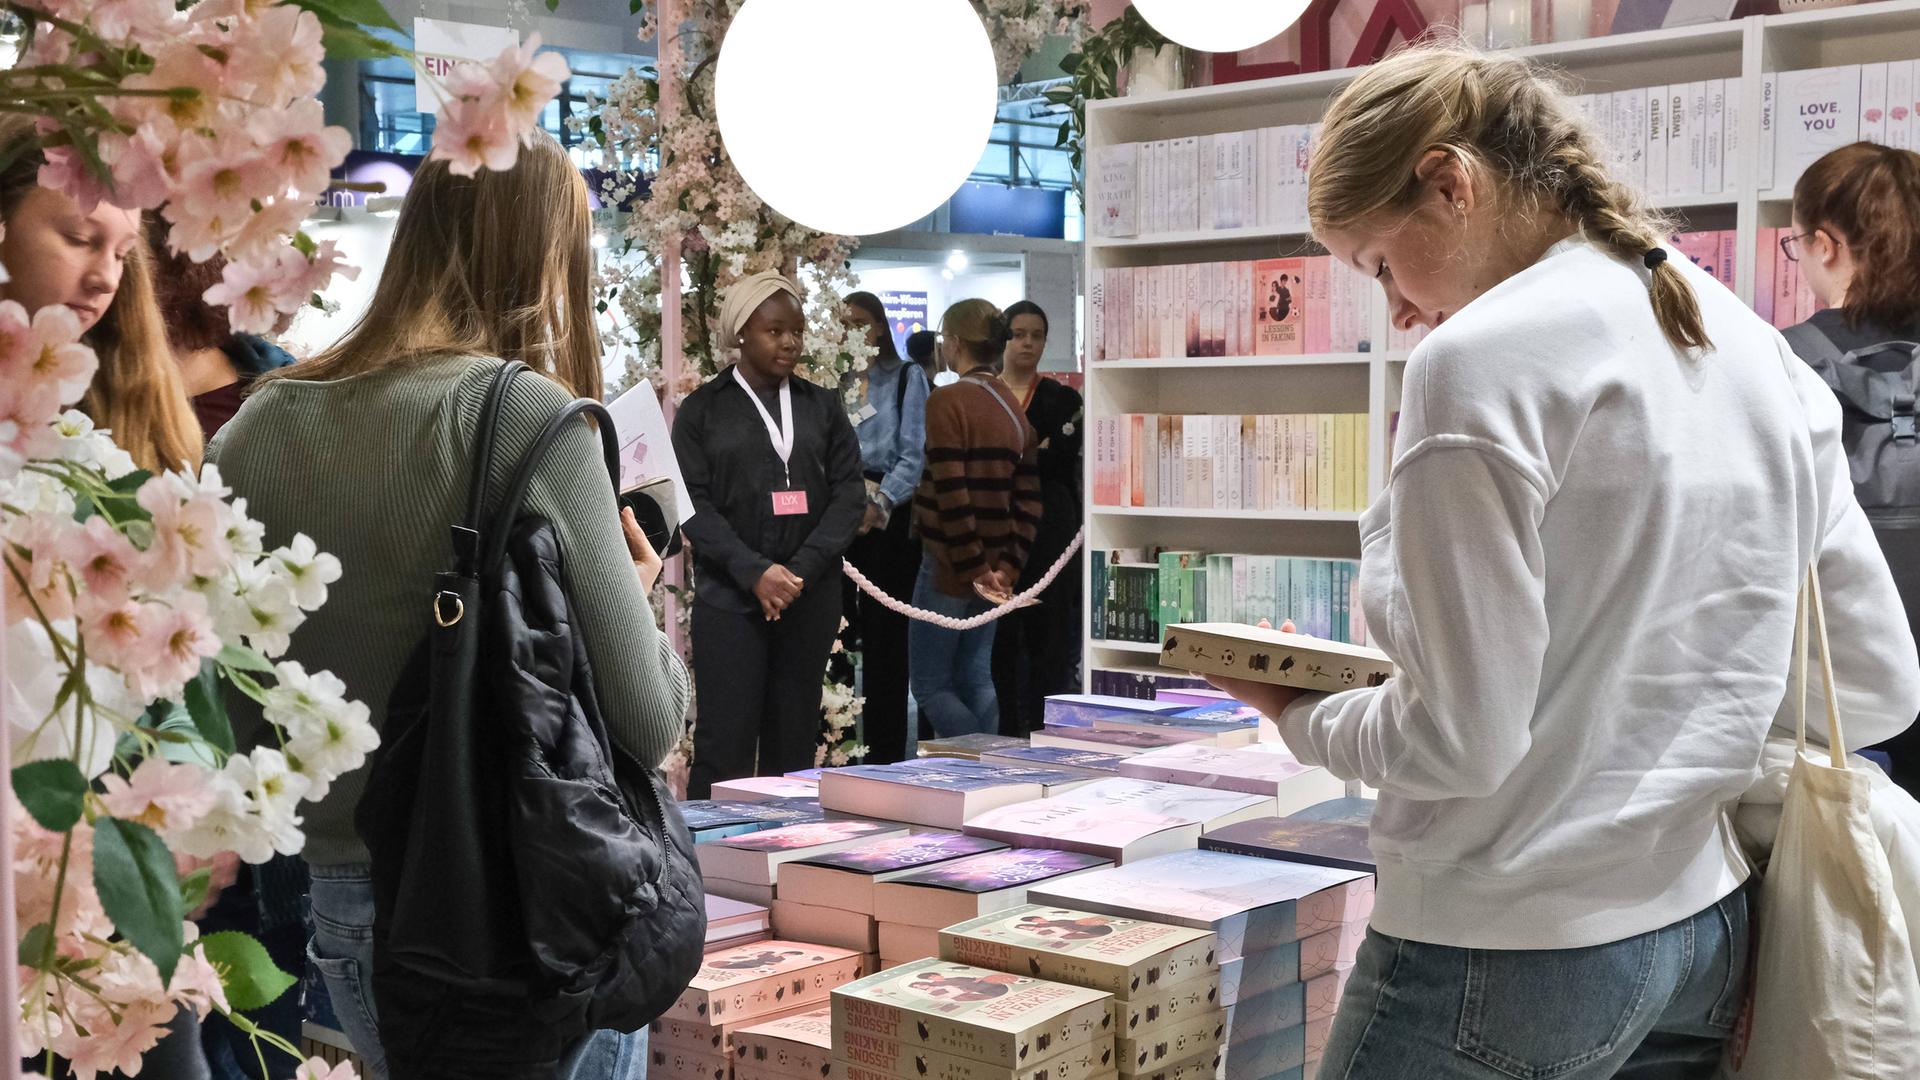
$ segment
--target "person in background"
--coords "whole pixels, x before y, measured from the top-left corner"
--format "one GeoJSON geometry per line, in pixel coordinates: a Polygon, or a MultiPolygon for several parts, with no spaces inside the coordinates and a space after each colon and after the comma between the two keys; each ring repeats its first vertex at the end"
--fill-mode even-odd
{"type": "MultiPolygon", "coordinates": [[[[327,603],[294,636],[285,659],[337,675],[383,727],[395,685],[421,636],[435,577],[451,559],[448,527],[466,514],[476,432],[488,390],[505,362],[521,361],[533,370],[512,380],[501,403],[484,498],[498,506],[534,438],[576,396],[601,396],[601,363],[593,310],[591,220],[585,183],[557,141],[542,133],[523,149],[513,170],[457,177],[441,160],[422,164],[402,205],[383,272],[365,314],[341,340],[312,359],[265,374],[209,448],[208,458],[265,529],[269,549],[303,532],[342,563],[327,603]]],[[[637,1080],[644,1072],[646,1033],[602,1032],[564,1041],[528,1016],[525,1003],[495,994],[433,999],[386,967],[374,944],[375,886],[354,818],[367,770],[342,776],[304,815],[313,930],[307,961],[319,970],[337,1017],[371,1076],[554,1077],[558,1080],[637,1080]]],[[[690,694],[686,670],[655,621],[647,596],[661,565],[632,514],[619,511],[597,436],[582,422],[562,431],[533,472],[524,511],[552,522],[570,581],[570,600],[611,738],[639,761],[660,762],[682,733],[690,694]]],[[[258,730],[259,708],[238,697],[229,705],[243,746],[258,730]]]]}
{"type": "Polygon", "coordinates": [[[843,610],[841,561],[868,511],[859,444],[839,392],[794,377],[806,326],[799,288],[779,273],[765,272],[743,279],[728,292],[719,315],[721,341],[738,350],[739,360],[685,398],[674,420],[673,443],[696,513],[684,526],[697,569],[692,631],[694,675],[699,709],[688,795],[705,799],[713,782],[758,774],[775,775],[813,767],[820,737],[823,678],[843,610]]]}
{"type": "MultiPolygon", "coordinates": [[[[846,297],[849,325],[879,352],[857,378],[858,435],[867,494],[864,518],[846,558],[888,596],[910,598],[920,561],[919,545],[912,535],[912,499],[924,466],[925,409],[930,387],[921,368],[898,357],[882,301],[870,292],[855,292],[846,297]]],[[[891,764],[909,756],[907,619],[851,585],[849,579],[846,611],[861,653],[865,762],[891,764]]]]}
{"type": "Polygon", "coordinates": [[[172,356],[154,290],[151,255],[143,241],[139,214],[103,202],[84,212],[63,193],[38,186],[38,169],[43,162],[32,116],[14,114],[0,117],[0,217],[6,223],[0,258],[11,279],[0,285],[0,298],[20,303],[30,315],[46,306],[65,305],[80,319],[84,342],[99,355],[98,374],[78,407],[99,427],[109,429],[139,467],[150,471],[199,467],[205,442],[172,356]]]}
{"type": "Polygon", "coordinates": [[[939,335],[933,331],[921,330],[913,333],[907,338],[906,346],[909,359],[921,368],[932,387],[949,386],[958,376],[946,369],[939,355],[939,335]]]}
{"type": "MultiPolygon", "coordinates": [[[[996,373],[1010,336],[1005,317],[990,302],[973,298],[951,306],[942,318],[942,358],[959,374],[955,384],[935,390],[928,402],[925,473],[915,499],[915,520],[925,548],[913,597],[914,606],[960,620],[979,615],[1010,596],[1026,562],[1040,519],[1041,501],[1037,459],[1038,437],[1020,410],[1019,400],[996,373]]],[[[910,674],[913,693],[940,738],[999,731],[999,710],[991,673],[995,623],[958,631],[916,619],[910,624],[910,674]]]]}
{"type": "MultiPolygon", "coordinates": [[[[1920,153],[1862,141],[1834,150],[1813,163],[1794,186],[1791,234],[1782,240],[1783,255],[1798,262],[1800,274],[1824,309],[1783,334],[1799,356],[1817,368],[1833,356],[1890,342],[1920,343],[1920,153]]],[[[1920,636],[1920,502],[1916,505],[1867,511],[1903,599],[1909,628],[1920,636]]],[[[1909,791],[1920,795],[1920,727],[1916,725],[1881,746],[1892,762],[1891,777],[1909,791]]],[[[1920,450],[1908,439],[1904,452],[1896,443],[1881,460],[1881,469],[1900,470],[1907,491],[1920,490],[1920,450]]],[[[1878,359],[1902,368],[1913,361],[1911,350],[1883,352],[1878,359]]],[[[1863,497],[1874,479],[1860,477],[1863,497]]]]}
{"type": "MultiPolygon", "coordinates": [[[[1038,437],[1038,463],[1043,508],[1035,539],[1016,588],[1023,590],[1036,584],[1072,542],[1082,521],[1083,400],[1075,389],[1038,373],[1050,330],[1047,314],[1032,301],[1020,301],[1005,310],[1011,333],[1000,378],[1016,396],[1038,437]]],[[[994,644],[993,670],[1004,735],[1023,736],[1044,726],[1044,702],[1047,695],[1077,692],[1082,632],[1080,558],[1077,554],[1038,598],[1039,604],[1017,610],[1000,619],[994,644]]]]}
{"type": "Polygon", "coordinates": [[[227,260],[217,254],[199,263],[168,250],[168,227],[163,218],[151,217],[145,232],[156,262],[155,286],[171,349],[204,434],[210,439],[237,412],[251,383],[263,373],[293,364],[293,356],[260,335],[236,333],[231,327],[226,307],[207,305],[202,296],[220,281],[227,260]]]}
{"type": "MultiPolygon", "coordinates": [[[[1395,327],[1432,330],[1410,358],[1390,484],[1359,524],[1366,624],[1397,672],[1381,686],[1328,695],[1227,678],[1216,682],[1272,719],[1298,760],[1380,790],[1369,834],[1378,869],[1373,911],[1322,1058],[1321,1075],[1349,1080],[1480,1080],[1489,1076],[1703,1080],[1716,1075],[1749,986],[1749,867],[1727,809],[1754,785],[1769,732],[1795,727],[1789,680],[1801,583],[1818,568],[1851,749],[1907,729],[1920,707],[1920,667],[1886,563],[1850,486],[1834,395],[1737,296],[1662,242],[1672,229],[1608,170],[1609,149],[1550,75],[1512,55],[1433,44],[1401,50],[1359,73],[1330,104],[1308,178],[1311,231],[1335,258],[1381,284],[1395,327]]],[[[1808,738],[1829,740],[1818,679],[1809,688],[1808,738]]]]}

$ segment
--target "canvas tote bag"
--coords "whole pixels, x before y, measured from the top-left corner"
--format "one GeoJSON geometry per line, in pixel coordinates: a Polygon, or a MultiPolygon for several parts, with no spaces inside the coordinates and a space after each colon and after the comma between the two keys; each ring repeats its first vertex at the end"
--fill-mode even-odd
{"type": "Polygon", "coordinates": [[[1818,574],[1810,568],[1799,596],[1795,640],[1796,744],[1769,864],[1760,888],[1752,982],[1746,1016],[1727,1048],[1722,1075],[1740,1080],[1887,1080],[1920,1076],[1920,988],[1906,919],[1872,815],[1873,782],[1865,768],[1849,768],[1835,690],[1818,574]],[[1806,713],[1809,616],[1818,639],[1831,745],[1826,762],[1806,755],[1806,713]]]}

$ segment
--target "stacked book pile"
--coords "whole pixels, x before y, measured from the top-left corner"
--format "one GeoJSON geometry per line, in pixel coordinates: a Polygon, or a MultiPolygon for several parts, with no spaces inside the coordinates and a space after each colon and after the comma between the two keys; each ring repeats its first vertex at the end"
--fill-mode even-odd
{"type": "Polygon", "coordinates": [[[739,947],[709,951],[696,977],[670,1010],[649,1027],[648,1080],[727,1080],[734,1063],[734,1042],[743,1028],[822,1006],[831,991],[868,973],[863,956],[854,951],[779,940],[770,940],[739,947]]]}
{"type": "Polygon", "coordinates": [[[1062,795],[1008,806],[968,819],[965,832],[1025,847],[1058,849],[1102,857],[1123,865],[1158,855],[1195,848],[1201,833],[1237,822],[1275,816],[1279,810],[1276,797],[1115,777],[1086,783],[1062,795]]]}
{"type": "Polygon", "coordinates": [[[832,1057],[831,1005],[791,1014],[739,1028],[732,1034],[733,1062],[733,1080],[837,1080],[837,1066],[832,1057]]]}
{"type": "Polygon", "coordinates": [[[763,906],[771,906],[781,865],[838,850],[866,841],[907,835],[905,826],[874,821],[846,820],[842,821],[817,821],[749,833],[697,845],[696,850],[707,893],[763,906]]]}
{"type": "Polygon", "coordinates": [[[1166,1071],[1204,1068],[1208,1075],[1221,1063],[1227,1016],[1219,1003],[1220,975],[1214,934],[1201,930],[1043,905],[1026,905],[1015,910],[951,926],[940,933],[941,959],[1079,986],[1111,994],[1115,1066],[1120,1077],[1149,1077],[1166,1071]]]}
{"type": "Polygon", "coordinates": [[[823,815],[815,801],[784,799],[763,802],[709,799],[684,801],[678,805],[684,819],[697,844],[780,827],[822,821],[823,815]]]}
{"type": "Polygon", "coordinates": [[[1093,417],[1090,454],[1094,505],[1102,507],[1151,507],[1226,510],[1358,512],[1368,506],[1369,432],[1365,413],[1259,415],[1127,413],[1093,417]]]}
{"type": "Polygon", "coordinates": [[[781,867],[776,899],[772,903],[773,928],[779,936],[879,954],[881,946],[875,914],[875,893],[877,884],[958,859],[1006,849],[1005,843],[951,832],[932,832],[867,841],[789,862],[781,867]]]}
{"type": "Polygon", "coordinates": [[[1025,904],[1031,888],[1111,867],[1112,860],[1073,852],[1025,848],[1011,848],[953,859],[873,883],[873,907],[882,968],[938,955],[938,933],[944,927],[1025,904]]]}
{"type": "Polygon", "coordinates": [[[705,945],[708,952],[728,948],[735,948],[771,938],[772,923],[769,909],[765,906],[737,901],[709,893],[704,897],[707,922],[705,945]]]}
{"type": "Polygon", "coordinates": [[[1013,768],[956,758],[928,757],[891,765],[857,766],[829,770],[822,775],[822,804],[827,812],[906,823],[929,828],[957,829],[968,819],[991,808],[1056,794],[1085,781],[1085,776],[1040,768],[1013,768]]]}
{"type": "Polygon", "coordinates": [[[922,740],[918,745],[918,756],[922,758],[953,758],[978,761],[986,754],[1005,749],[1026,746],[1026,739],[983,733],[975,733],[956,737],[922,740]]]}
{"type": "Polygon", "coordinates": [[[832,1047],[840,1080],[1107,1080],[1116,1076],[1112,995],[1097,990],[937,959],[924,959],[892,968],[832,991],[832,1047]]]}
{"type": "Polygon", "coordinates": [[[1340,992],[1356,956],[1372,906],[1372,874],[1210,851],[1188,851],[1051,884],[1032,892],[1031,902],[1188,927],[1214,933],[1220,972],[1220,1001],[1226,1013],[1224,1079],[1233,1080],[1312,1075],[1326,1044],[1340,992]]]}
{"type": "Polygon", "coordinates": [[[1326,255],[1261,260],[1104,269],[1089,299],[1088,342],[1096,360],[1274,356],[1370,352],[1380,289],[1358,272],[1326,255]]]}
{"type": "Polygon", "coordinates": [[[1140,780],[1252,794],[1276,799],[1278,814],[1288,814],[1345,795],[1345,784],[1323,768],[1300,764],[1283,744],[1267,742],[1229,749],[1196,745],[1175,746],[1127,758],[1118,766],[1119,775],[1140,780]]]}

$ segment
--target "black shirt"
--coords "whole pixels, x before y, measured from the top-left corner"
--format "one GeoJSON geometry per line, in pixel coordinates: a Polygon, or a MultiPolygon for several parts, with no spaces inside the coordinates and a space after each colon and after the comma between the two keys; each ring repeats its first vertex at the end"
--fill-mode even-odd
{"type": "Polygon", "coordinates": [[[1022,584],[1030,584],[1045,573],[1073,539],[1082,522],[1082,457],[1084,438],[1083,398],[1072,388],[1053,379],[1036,376],[1025,412],[1039,438],[1038,469],[1041,481],[1042,516],[1033,546],[1024,567],[1022,584]]]}
{"type": "MultiPolygon", "coordinates": [[[[686,398],[676,415],[672,440],[696,513],[684,526],[698,574],[697,600],[726,610],[748,612],[760,610],[751,590],[768,567],[779,562],[805,581],[807,588],[839,588],[840,561],[864,514],[865,496],[857,438],[837,393],[797,377],[790,379],[795,445],[784,469],[758,410],[729,367],[686,398]],[[807,514],[773,515],[772,493],[785,487],[790,472],[792,489],[807,492],[807,514]]],[[[767,410],[777,425],[781,421],[777,391],[767,410]]]]}

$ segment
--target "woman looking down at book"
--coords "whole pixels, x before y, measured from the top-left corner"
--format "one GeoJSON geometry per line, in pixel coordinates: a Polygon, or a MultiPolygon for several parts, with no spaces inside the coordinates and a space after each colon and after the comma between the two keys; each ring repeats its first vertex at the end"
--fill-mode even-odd
{"type": "Polygon", "coordinates": [[[1745,863],[1724,812],[1751,784],[1768,730],[1783,716],[1798,587],[1810,563],[1822,574],[1850,742],[1865,746],[1906,728],[1920,707],[1920,668],[1885,561],[1851,492],[1834,396],[1733,294],[1661,243],[1670,230],[1606,169],[1606,151],[1559,88],[1523,60],[1435,46],[1408,49],[1361,73],[1330,106],[1309,178],[1313,231],[1334,256],[1380,282],[1398,328],[1432,328],[1407,363],[1397,456],[1386,491],[1361,520],[1362,592],[1369,628],[1398,671],[1385,685],[1328,696],[1235,682],[1225,687],[1268,712],[1299,759],[1380,789],[1370,842],[1378,860],[1377,906],[1326,1052],[1321,1075],[1346,1078],[1711,1077],[1743,1001],[1749,933],[1745,863]]]}
{"type": "Polygon", "coordinates": [[[737,348],[740,360],[687,397],[674,421],[673,444],[697,514],[685,525],[697,569],[692,631],[694,677],[700,707],[689,793],[704,799],[715,781],[812,768],[819,736],[822,680],[842,612],[842,556],[855,536],[867,504],[858,440],[838,392],[793,377],[806,326],[797,286],[774,271],[745,278],[731,289],[719,313],[721,340],[737,348]]]}
{"type": "MultiPolygon", "coordinates": [[[[1783,255],[1795,261],[1818,301],[1827,308],[1783,333],[1797,354],[1817,369],[1834,366],[1849,351],[1882,372],[1904,369],[1917,361],[1913,350],[1897,343],[1920,343],[1920,153],[1861,141],[1833,151],[1811,164],[1795,185],[1791,234],[1782,242],[1783,255]]],[[[1897,495],[1916,481],[1914,450],[1901,454],[1896,446],[1870,475],[1855,478],[1857,495],[1870,507],[1869,516],[1904,600],[1909,627],[1920,635],[1920,509],[1897,495]]],[[[1920,792],[1920,727],[1913,727],[1883,745],[1892,760],[1892,778],[1912,792],[1920,792]]]]}

